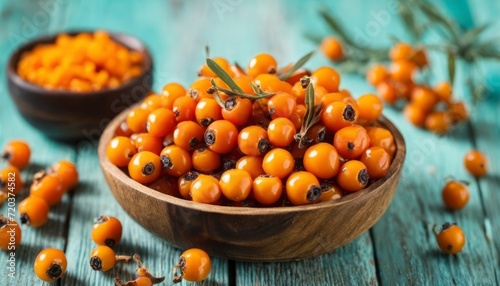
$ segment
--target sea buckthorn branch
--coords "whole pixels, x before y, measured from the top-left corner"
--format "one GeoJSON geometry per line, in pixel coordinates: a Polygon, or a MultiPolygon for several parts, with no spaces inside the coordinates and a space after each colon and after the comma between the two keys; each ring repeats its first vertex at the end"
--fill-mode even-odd
{"type": "Polygon", "coordinates": [[[259,89],[261,93],[256,95],[247,94],[243,92],[240,92],[223,88],[216,84],[214,79],[211,79],[211,84],[212,82],[213,87],[216,91],[220,91],[225,93],[229,96],[234,96],[251,99],[255,100],[258,99],[267,98],[272,96],[276,93],[266,93],[259,88],[259,89]]]}
{"type": "Polygon", "coordinates": [[[291,68],[284,72],[282,71],[277,73],[280,80],[284,81],[288,79],[295,71],[299,69],[309,61],[312,56],[314,56],[315,51],[311,51],[299,59],[291,68]]]}
{"type": "Polygon", "coordinates": [[[310,128],[318,122],[320,121],[322,108],[321,104],[314,105],[314,89],[309,77],[302,77],[301,82],[302,86],[306,88],[306,93],[305,102],[307,110],[300,130],[297,134],[294,135],[294,139],[299,143],[298,146],[300,148],[304,148],[308,146],[314,140],[308,137],[307,133],[310,128]]]}
{"type": "MultiPolygon", "coordinates": [[[[234,92],[238,92],[244,94],[244,92],[234,81],[228,73],[224,71],[225,70],[213,60],[207,57],[206,62],[207,66],[234,92]]],[[[212,84],[214,84],[213,81],[212,84]]]]}

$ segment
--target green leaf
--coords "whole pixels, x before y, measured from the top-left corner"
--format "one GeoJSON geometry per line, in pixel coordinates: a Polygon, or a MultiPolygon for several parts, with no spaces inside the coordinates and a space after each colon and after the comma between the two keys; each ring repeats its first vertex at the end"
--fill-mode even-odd
{"type": "Polygon", "coordinates": [[[453,86],[455,75],[455,61],[456,61],[454,53],[450,52],[448,52],[448,58],[447,56],[448,64],[448,73],[450,84],[453,86]]]}
{"type": "Polygon", "coordinates": [[[407,9],[398,9],[400,18],[401,18],[403,23],[406,27],[412,34],[415,39],[419,39],[421,35],[421,31],[417,25],[415,20],[414,11],[410,11],[407,9]]]}
{"type": "Polygon", "coordinates": [[[319,12],[320,15],[324,20],[333,32],[337,33],[342,39],[343,41],[352,46],[356,46],[355,44],[348,35],[343,28],[325,9],[321,9],[319,12]]]}
{"type": "Polygon", "coordinates": [[[449,34],[454,38],[455,42],[458,42],[459,40],[458,32],[456,27],[453,21],[448,18],[443,14],[434,6],[428,3],[421,2],[419,5],[422,11],[429,19],[439,23],[445,28],[446,28],[449,34]]]}
{"type": "Polygon", "coordinates": [[[294,72],[300,68],[314,55],[314,51],[311,51],[298,60],[289,70],[284,73],[280,75],[279,74],[279,79],[283,81],[288,79],[294,72]]]}
{"type": "Polygon", "coordinates": [[[470,46],[474,44],[474,43],[478,41],[478,36],[491,26],[490,23],[486,23],[475,28],[468,30],[462,37],[462,44],[465,46],[470,46]]]}
{"type": "Polygon", "coordinates": [[[319,45],[322,41],[323,39],[322,37],[318,35],[314,35],[307,33],[303,33],[303,36],[308,40],[315,44],[319,45]]]}
{"type": "MultiPolygon", "coordinates": [[[[315,97],[313,85],[310,81],[306,89],[305,100],[306,109],[306,113],[304,117],[304,123],[309,123],[314,115],[314,101],[315,97]]],[[[305,127],[308,128],[308,126],[305,127]]]]}
{"type": "Polygon", "coordinates": [[[219,65],[213,60],[207,57],[206,62],[208,67],[233,91],[238,91],[236,92],[244,93],[244,92],[233,80],[230,75],[226,73],[223,68],[219,65]]]}

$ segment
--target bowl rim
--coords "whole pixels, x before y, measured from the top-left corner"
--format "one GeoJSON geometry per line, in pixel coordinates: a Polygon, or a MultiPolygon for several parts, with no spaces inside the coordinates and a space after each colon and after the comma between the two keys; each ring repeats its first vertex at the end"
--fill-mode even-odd
{"type": "Polygon", "coordinates": [[[117,91],[133,88],[136,84],[135,80],[139,79],[148,74],[152,74],[153,62],[152,55],[144,42],[138,38],[128,34],[117,32],[113,32],[106,30],[101,30],[107,33],[113,41],[117,42],[130,50],[138,51],[143,54],[143,70],[139,75],[114,88],[104,88],[96,91],[84,92],[74,92],[64,89],[46,89],[38,85],[21,78],[17,71],[17,65],[23,53],[32,50],[36,45],[44,43],[54,43],[56,38],[60,35],[65,34],[72,36],[82,33],[93,33],[100,30],[89,30],[83,29],[81,30],[76,29],[72,30],[62,31],[56,33],[41,35],[30,40],[18,46],[9,56],[6,66],[6,73],[8,78],[16,85],[20,86],[25,89],[37,94],[43,94],[43,96],[50,96],[57,97],[62,96],[66,97],[71,96],[79,97],[94,96],[102,96],[117,91]],[[136,43],[139,49],[130,46],[126,41],[132,41],[136,43]]]}
{"type": "Polygon", "coordinates": [[[389,169],[384,177],[376,180],[365,189],[344,196],[337,200],[299,206],[269,207],[241,207],[214,205],[199,203],[161,193],[137,182],[129,177],[124,171],[110,162],[107,158],[106,153],[106,149],[110,140],[114,137],[114,133],[116,129],[125,119],[128,114],[133,108],[137,108],[140,104],[140,102],[124,110],[110,122],[100,137],[98,148],[98,156],[103,173],[109,173],[122,183],[128,185],[135,190],[153,198],[169,204],[202,212],[215,213],[229,215],[274,215],[288,213],[294,213],[311,211],[341,205],[352,201],[381,189],[389,182],[391,177],[397,175],[399,169],[403,167],[404,160],[406,155],[406,148],[405,141],[402,135],[395,125],[383,115],[379,116],[378,123],[392,132],[396,146],[396,153],[389,169]]]}

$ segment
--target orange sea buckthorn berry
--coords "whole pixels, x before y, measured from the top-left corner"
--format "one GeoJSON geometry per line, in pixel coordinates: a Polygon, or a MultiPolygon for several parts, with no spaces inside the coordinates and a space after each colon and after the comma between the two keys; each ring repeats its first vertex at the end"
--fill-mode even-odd
{"type": "Polygon", "coordinates": [[[267,104],[269,113],[273,119],[281,117],[290,118],[295,111],[296,105],[295,97],[288,93],[282,92],[275,95],[270,98],[267,104]]]}
{"type": "Polygon", "coordinates": [[[221,112],[224,119],[231,122],[236,126],[242,126],[248,123],[252,116],[253,108],[252,102],[246,98],[235,97],[231,97],[225,101],[224,106],[221,112]]]}
{"type": "Polygon", "coordinates": [[[410,59],[414,54],[415,52],[412,46],[406,43],[402,42],[396,44],[391,48],[389,52],[389,56],[392,61],[406,60],[410,60],[410,59]]]}
{"type": "Polygon", "coordinates": [[[389,154],[381,147],[374,146],[376,147],[371,147],[366,150],[361,156],[360,161],[366,166],[369,176],[373,179],[377,179],[382,177],[386,174],[389,169],[391,162],[391,158],[389,154]]]}
{"type": "Polygon", "coordinates": [[[314,144],[329,141],[329,138],[333,140],[333,136],[331,132],[328,132],[328,131],[325,126],[321,123],[317,123],[310,128],[307,133],[307,137],[309,137],[309,139],[312,139],[312,144],[314,144]]]}
{"type": "Polygon", "coordinates": [[[170,109],[173,107],[173,102],[178,98],[186,95],[186,89],[181,85],[177,83],[169,83],[164,86],[162,90],[162,107],[170,109]]]}
{"type": "Polygon", "coordinates": [[[351,104],[343,102],[336,101],[329,104],[326,107],[323,111],[321,118],[324,125],[330,130],[335,132],[345,127],[353,125],[357,120],[359,115],[359,111],[351,104]]]}
{"type": "Polygon", "coordinates": [[[137,284],[138,279],[141,278],[147,278],[151,284],[146,284],[149,285],[154,284],[158,284],[164,281],[165,277],[156,277],[152,275],[149,271],[144,265],[142,261],[141,262],[140,257],[138,254],[134,254],[133,257],[134,263],[135,261],[137,265],[136,274],[138,278],[134,281],[136,282],[136,286],[142,286],[145,284],[137,284]]]}
{"type": "Polygon", "coordinates": [[[192,162],[190,153],[184,149],[175,145],[171,145],[164,148],[160,154],[160,158],[163,168],[163,172],[171,176],[178,177],[183,175],[190,170],[192,166],[192,162]]]}
{"type": "Polygon", "coordinates": [[[416,126],[420,127],[424,125],[425,123],[426,115],[427,115],[425,111],[418,106],[415,105],[411,103],[407,105],[406,105],[403,110],[403,114],[409,122],[416,126]]]}
{"type": "Polygon", "coordinates": [[[443,224],[441,229],[438,234],[437,230],[437,225],[434,225],[433,230],[439,247],[444,253],[453,255],[461,252],[466,242],[465,235],[460,227],[455,223],[452,224],[450,223],[443,224]]]}
{"type": "Polygon", "coordinates": [[[366,127],[367,134],[370,139],[370,147],[378,146],[382,148],[389,154],[392,159],[396,151],[396,147],[393,135],[390,131],[384,128],[380,127],[366,127]]]}
{"type": "Polygon", "coordinates": [[[324,66],[319,68],[311,74],[310,78],[312,83],[315,85],[324,87],[328,92],[337,92],[339,87],[341,78],[339,73],[335,69],[331,67],[324,66]]]}
{"type": "Polygon", "coordinates": [[[106,152],[107,157],[110,162],[119,167],[127,167],[132,157],[137,153],[137,149],[133,142],[130,138],[122,136],[115,136],[109,143],[106,152]]]}
{"type": "Polygon", "coordinates": [[[299,171],[291,174],[288,178],[286,182],[286,190],[287,196],[290,201],[293,205],[303,205],[310,204],[316,202],[320,199],[321,195],[321,190],[319,182],[317,178],[312,173],[304,171],[299,171]]]}
{"type": "Polygon", "coordinates": [[[389,82],[388,81],[384,81],[376,85],[377,93],[386,103],[393,104],[398,100],[398,92],[396,88],[389,82]]]}
{"type": "Polygon", "coordinates": [[[318,143],[310,147],[309,147],[305,153],[303,160],[303,164],[306,170],[314,175],[318,178],[323,179],[328,179],[336,176],[339,170],[340,166],[340,162],[338,154],[334,146],[328,143],[318,143]]]}
{"type": "Polygon", "coordinates": [[[441,82],[435,86],[434,91],[440,100],[448,104],[451,103],[451,102],[453,98],[452,87],[450,83],[448,82],[441,82]]]}
{"type": "Polygon", "coordinates": [[[251,77],[245,75],[237,78],[233,78],[233,79],[237,86],[238,86],[242,89],[244,93],[253,95],[255,92],[252,87],[251,84],[253,80],[251,77]]]}
{"type": "Polygon", "coordinates": [[[254,197],[260,204],[267,205],[271,205],[277,202],[282,196],[283,188],[282,180],[276,177],[266,174],[262,174],[255,178],[253,182],[253,188],[252,192],[254,197]]]}
{"type": "Polygon", "coordinates": [[[389,73],[390,71],[391,78],[399,82],[407,83],[412,81],[413,79],[413,75],[416,68],[415,64],[409,61],[403,60],[397,60],[399,61],[392,62],[389,68],[389,73]]]}
{"type": "Polygon", "coordinates": [[[293,85],[291,94],[292,94],[295,96],[297,104],[303,104],[305,103],[305,99],[306,89],[303,88],[301,83],[300,80],[293,85]]]}
{"type": "Polygon", "coordinates": [[[337,177],[337,181],[340,187],[344,190],[349,192],[353,192],[358,191],[366,187],[370,178],[366,166],[361,162],[357,160],[351,160],[346,162],[341,166],[340,171],[337,177]]]}
{"type": "Polygon", "coordinates": [[[290,120],[293,124],[296,130],[301,128],[304,118],[305,114],[307,110],[306,106],[303,104],[297,104],[294,114],[291,116],[290,120]]]}
{"type": "Polygon", "coordinates": [[[425,87],[420,86],[416,86],[412,91],[411,96],[411,103],[416,106],[417,106],[426,113],[434,109],[434,107],[437,103],[438,99],[435,93],[431,90],[425,87]]]}
{"type": "Polygon", "coordinates": [[[376,86],[383,82],[388,78],[388,74],[387,69],[382,65],[378,64],[373,66],[368,70],[366,77],[367,81],[371,83],[374,86],[376,86]]]}
{"type": "Polygon", "coordinates": [[[14,251],[19,244],[20,246],[22,236],[22,232],[17,222],[9,219],[0,214],[0,249],[14,251]]]}
{"type": "Polygon", "coordinates": [[[213,172],[219,168],[221,164],[220,154],[216,152],[205,146],[199,148],[193,152],[192,157],[192,165],[194,169],[203,173],[209,173],[213,172]]]}
{"type": "Polygon", "coordinates": [[[188,151],[196,149],[199,145],[203,143],[203,138],[205,130],[203,127],[192,121],[186,121],[178,123],[175,129],[173,135],[174,144],[188,151]]]}
{"type": "Polygon", "coordinates": [[[147,124],[147,130],[150,135],[157,137],[165,137],[173,132],[177,124],[176,117],[173,111],[165,108],[158,108],[152,112],[148,115],[147,124]]]}
{"type": "Polygon", "coordinates": [[[178,189],[181,196],[186,199],[190,200],[191,198],[191,186],[193,182],[200,174],[199,172],[195,171],[189,171],[182,176],[178,178],[178,189]]]}
{"type": "Polygon", "coordinates": [[[54,164],[49,168],[47,173],[55,175],[61,182],[63,186],[66,190],[72,189],[77,186],[79,180],[79,176],[78,171],[74,163],[67,160],[61,160],[54,164]]]}
{"type": "Polygon", "coordinates": [[[355,159],[360,157],[370,145],[370,139],[368,135],[366,130],[362,126],[356,125],[345,127],[335,133],[333,144],[339,155],[345,159],[355,159]]]}
{"type": "Polygon", "coordinates": [[[290,152],[284,149],[280,148],[274,148],[267,153],[264,158],[262,165],[263,169],[267,174],[283,179],[285,178],[294,170],[295,164],[294,158],[290,152]]]}
{"type": "Polygon", "coordinates": [[[273,146],[280,147],[285,147],[292,143],[294,139],[294,135],[296,134],[296,129],[292,121],[287,118],[280,117],[272,120],[269,124],[267,130],[269,141],[273,146]]]}
{"type": "Polygon", "coordinates": [[[122,136],[129,137],[133,134],[132,130],[130,130],[126,121],[123,121],[117,128],[114,135],[117,136],[122,136]]]}
{"type": "Polygon", "coordinates": [[[473,150],[468,152],[465,156],[464,160],[464,164],[466,168],[469,173],[476,177],[481,177],[487,174],[488,170],[488,158],[481,152],[477,150],[473,150]]]}
{"type": "Polygon", "coordinates": [[[161,193],[175,197],[180,197],[180,194],[178,188],[178,179],[173,177],[167,176],[159,176],[161,177],[151,183],[147,184],[148,187],[152,189],[161,193]]]}
{"type": "Polygon", "coordinates": [[[211,88],[212,88],[212,83],[211,83],[209,78],[199,78],[192,83],[188,91],[187,91],[186,95],[192,98],[196,101],[198,102],[203,98],[213,98],[212,94],[210,94],[206,91],[211,88]]]}
{"type": "Polygon", "coordinates": [[[147,184],[152,182],[159,178],[162,171],[162,163],[159,156],[157,154],[147,151],[142,151],[133,156],[128,166],[129,174],[131,178],[142,184],[147,184]]]}
{"type": "Polygon", "coordinates": [[[134,280],[132,280],[125,282],[121,280],[117,275],[114,279],[114,281],[115,285],[120,286],[150,286],[154,285],[152,281],[149,277],[141,277],[143,276],[138,277],[134,280]]]}
{"type": "Polygon", "coordinates": [[[93,226],[92,233],[91,231],[92,240],[98,245],[105,245],[112,248],[120,243],[122,235],[122,225],[120,221],[116,218],[112,216],[101,215],[93,226]]]}
{"type": "Polygon", "coordinates": [[[323,202],[337,200],[343,197],[343,192],[337,185],[329,184],[326,186],[322,185],[322,191],[320,201],[323,202]]]}
{"type": "Polygon", "coordinates": [[[282,92],[291,94],[292,92],[293,86],[287,82],[286,81],[276,80],[278,81],[273,81],[269,82],[266,86],[262,87],[263,91],[264,91],[268,93],[277,93],[282,92]]]}
{"type": "Polygon", "coordinates": [[[235,168],[238,169],[247,171],[253,179],[265,173],[262,167],[263,157],[261,156],[242,156],[236,163],[236,164],[235,168]]]}
{"type": "Polygon", "coordinates": [[[428,58],[426,52],[424,48],[417,48],[414,53],[411,57],[410,60],[417,65],[418,68],[422,68],[429,65],[428,58]]]}
{"type": "Polygon", "coordinates": [[[33,183],[30,189],[30,195],[38,197],[44,199],[49,206],[53,206],[60,202],[62,197],[66,190],[59,179],[55,175],[51,174],[47,174],[43,171],[42,171],[34,175],[33,183]]]}
{"type": "Polygon", "coordinates": [[[383,104],[381,100],[376,95],[372,94],[366,94],[361,96],[356,100],[359,112],[359,119],[365,120],[369,122],[371,121],[375,121],[382,113],[383,108],[383,104]]]}
{"type": "Polygon", "coordinates": [[[52,282],[58,279],[65,273],[67,265],[67,260],[64,252],[58,249],[52,248],[47,248],[38,253],[34,263],[34,271],[37,277],[42,280],[48,282],[52,282]]]}
{"type": "MultiPolygon", "coordinates": [[[[231,66],[228,60],[224,58],[220,57],[216,57],[212,59],[227,73],[232,77],[234,76],[234,72],[231,70],[231,66]]],[[[199,68],[198,76],[202,76],[212,78],[218,76],[205,64],[199,68]]]]}
{"type": "Polygon", "coordinates": [[[143,99],[143,100],[140,106],[143,109],[150,111],[150,112],[162,107],[163,98],[164,97],[156,94],[152,94],[143,99]]]}
{"type": "Polygon", "coordinates": [[[443,134],[447,132],[451,126],[451,119],[448,113],[443,111],[437,111],[431,113],[426,117],[425,122],[425,128],[428,130],[433,132],[437,134],[443,134]]]}
{"type": "Polygon", "coordinates": [[[246,155],[253,156],[258,156],[264,154],[271,148],[270,143],[268,139],[268,135],[267,131],[263,128],[259,126],[254,125],[243,128],[239,133],[238,138],[238,146],[242,153],[246,155]]]}
{"type": "Polygon", "coordinates": [[[467,106],[464,102],[454,102],[449,104],[449,108],[448,111],[447,111],[451,119],[453,124],[455,124],[463,121],[468,119],[469,115],[469,112],[467,106]]]}
{"type": "Polygon", "coordinates": [[[442,198],[445,205],[448,209],[453,210],[458,210],[462,209],[466,205],[469,200],[469,192],[467,186],[463,183],[456,181],[450,181],[443,187],[442,192],[442,198]]]}
{"type": "Polygon", "coordinates": [[[93,270],[97,271],[101,271],[105,272],[111,269],[115,266],[116,262],[123,261],[127,262],[132,258],[129,256],[117,256],[113,250],[113,249],[105,245],[100,245],[93,249],[90,255],[90,265],[93,270]]]}
{"type": "Polygon", "coordinates": [[[192,98],[188,96],[184,96],[176,99],[173,104],[172,110],[174,114],[177,121],[178,122],[195,120],[195,113],[197,102],[192,98]]]}
{"type": "Polygon", "coordinates": [[[29,163],[31,152],[29,145],[25,141],[19,140],[15,140],[8,142],[4,148],[2,153],[0,157],[11,165],[21,170],[25,168],[29,163]]]}
{"type": "Polygon", "coordinates": [[[205,132],[204,137],[205,142],[210,149],[220,154],[225,154],[230,152],[236,147],[238,139],[238,130],[235,125],[231,122],[227,120],[219,120],[215,121],[208,126],[205,132]]]}
{"type": "Polygon", "coordinates": [[[324,95],[321,99],[322,108],[325,109],[331,103],[339,101],[348,103],[350,103],[346,101],[346,98],[351,98],[343,93],[339,92],[335,92],[333,93],[328,93],[324,95]]]}
{"type": "Polygon", "coordinates": [[[143,133],[147,131],[147,124],[148,118],[150,111],[145,109],[140,108],[136,108],[129,112],[129,113],[126,120],[127,124],[128,125],[130,130],[135,133],[143,133]]]}
{"type": "Polygon", "coordinates": [[[253,181],[248,171],[237,169],[231,169],[224,172],[221,176],[219,182],[222,193],[226,198],[232,201],[239,202],[244,200],[251,194],[253,181]]]}
{"type": "Polygon", "coordinates": [[[187,250],[182,253],[177,264],[174,267],[173,271],[174,275],[173,282],[178,283],[182,281],[183,279],[190,282],[198,282],[206,279],[210,273],[211,269],[211,262],[210,258],[206,252],[200,249],[193,248],[187,250]],[[177,275],[177,273],[180,269],[180,274],[177,275]]]}
{"type": "Polygon", "coordinates": [[[163,139],[159,137],[156,137],[148,133],[140,133],[142,134],[137,134],[137,136],[133,140],[138,152],[148,151],[153,153],[155,154],[159,154],[163,148],[163,139]]]}
{"type": "Polygon", "coordinates": [[[20,214],[20,220],[22,224],[26,224],[33,227],[39,227],[43,225],[47,222],[49,214],[49,207],[45,200],[41,198],[34,196],[29,196],[22,201],[19,205],[18,210],[20,214]]]}
{"type": "Polygon", "coordinates": [[[273,56],[269,55],[271,54],[262,53],[257,55],[253,58],[251,60],[249,63],[247,71],[248,76],[255,78],[257,76],[261,74],[274,74],[277,70],[277,63],[273,56]]]}
{"type": "Polygon", "coordinates": [[[222,119],[222,112],[221,114],[222,109],[215,99],[211,98],[202,98],[197,104],[195,112],[195,117],[197,122],[203,126],[206,127],[216,120],[222,119]]]}
{"type": "Polygon", "coordinates": [[[336,38],[329,36],[324,38],[320,46],[320,48],[324,55],[329,59],[333,61],[340,61],[344,56],[343,47],[341,42],[336,38]]]}
{"type": "Polygon", "coordinates": [[[201,203],[210,204],[217,204],[221,197],[222,193],[220,185],[218,180],[213,177],[208,175],[200,174],[191,184],[190,189],[190,193],[192,201],[201,203]]]}
{"type": "Polygon", "coordinates": [[[279,82],[280,81],[279,77],[275,74],[263,73],[264,74],[260,74],[254,78],[254,83],[259,86],[264,90],[265,90],[272,86],[275,82],[279,82]]]}
{"type": "Polygon", "coordinates": [[[21,173],[19,169],[13,166],[8,166],[0,171],[0,197],[1,195],[0,202],[1,202],[8,197],[10,193],[14,195],[18,194],[21,189],[22,189],[24,185],[23,181],[21,177],[21,173]]]}

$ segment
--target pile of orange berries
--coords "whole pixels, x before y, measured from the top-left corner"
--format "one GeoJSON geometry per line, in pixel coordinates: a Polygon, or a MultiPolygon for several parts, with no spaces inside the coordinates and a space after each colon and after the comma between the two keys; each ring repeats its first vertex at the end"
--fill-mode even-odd
{"type": "Polygon", "coordinates": [[[143,55],[137,51],[131,51],[111,38],[106,31],[97,31],[93,33],[82,33],[72,36],[65,34],[58,35],[54,43],[37,45],[34,49],[23,54],[18,64],[18,74],[25,80],[48,89],[62,89],[77,92],[87,92],[100,90],[104,88],[114,88],[134,77],[139,76],[142,72],[143,55]]]}
{"type": "Polygon", "coordinates": [[[394,138],[390,131],[378,125],[376,121],[384,109],[381,100],[373,94],[365,94],[355,100],[347,90],[339,88],[341,77],[332,67],[321,67],[311,73],[297,68],[287,79],[282,77],[291,66],[279,70],[276,60],[270,54],[259,54],[251,60],[246,71],[222,58],[216,58],[212,61],[218,68],[217,74],[213,66],[203,65],[199,72],[200,77],[187,89],[176,83],[166,84],[160,94],[152,94],[130,112],[125,122],[120,125],[108,146],[107,157],[116,166],[126,168],[131,178],[161,192],[202,203],[241,206],[263,206],[302,205],[340,198],[345,194],[355,192],[365,188],[371,180],[383,177],[388,170],[396,150],[394,138]]]}
{"type": "Polygon", "coordinates": [[[417,72],[425,67],[429,64],[424,49],[413,47],[406,43],[396,43],[389,52],[389,56],[392,62],[388,68],[380,64],[372,66],[368,71],[366,76],[368,81],[375,86],[380,97],[386,102],[390,104],[395,104],[398,100],[406,101],[407,105],[403,108],[403,113],[407,120],[416,126],[423,127],[438,134],[444,134],[453,126],[468,119],[468,112],[465,102],[454,101],[452,87],[449,82],[443,82],[438,84],[434,87],[416,83],[415,79],[417,72]]]}

